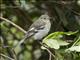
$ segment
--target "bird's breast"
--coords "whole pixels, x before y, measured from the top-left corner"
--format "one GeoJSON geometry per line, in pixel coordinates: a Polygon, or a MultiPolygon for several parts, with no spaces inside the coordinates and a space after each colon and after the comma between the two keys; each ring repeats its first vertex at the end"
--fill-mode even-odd
{"type": "Polygon", "coordinates": [[[34,40],[40,40],[45,36],[47,35],[49,31],[51,26],[50,22],[47,23],[49,24],[46,24],[44,28],[39,30],[38,31],[34,36],[33,35],[34,40]]]}

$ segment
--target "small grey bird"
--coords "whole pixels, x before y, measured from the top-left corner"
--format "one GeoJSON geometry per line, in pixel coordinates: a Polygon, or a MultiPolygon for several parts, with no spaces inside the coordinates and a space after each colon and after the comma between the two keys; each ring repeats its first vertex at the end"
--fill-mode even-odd
{"type": "Polygon", "coordinates": [[[51,25],[50,21],[50,17],[46,14],[42,15],[41,15],[39,19],[34,22],[30,27],[25,36],[19,43],[19,45],[25,41],[25,39],[26,39],[32,36],[34,39],[35,40],[40,40],[45,36],[47,35],[50,29],[51,25]]]}

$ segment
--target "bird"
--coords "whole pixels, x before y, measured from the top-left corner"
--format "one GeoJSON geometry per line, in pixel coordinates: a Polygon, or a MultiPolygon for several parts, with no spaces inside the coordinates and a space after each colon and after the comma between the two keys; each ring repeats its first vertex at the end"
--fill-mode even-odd
{"type": "Polygon", "coordinates": [[[19,42],[19,45],[23,43],[27,38],[32,37],[35,39],[33,40],[40,40],[47,35],[50,30],[51,26],[50,18],[48,14],[44,14],[42,15],[31,25],[23,39],[19,42]]]}

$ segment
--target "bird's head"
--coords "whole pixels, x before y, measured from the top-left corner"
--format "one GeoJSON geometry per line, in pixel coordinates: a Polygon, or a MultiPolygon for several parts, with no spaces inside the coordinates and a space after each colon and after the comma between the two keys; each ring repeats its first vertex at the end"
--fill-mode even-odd
{"type": "Polygon", "coordinates": [[[43,15],[39,18],[45,20],[50,20],[50,17],[46,14],[44,15],[43,15]]]}

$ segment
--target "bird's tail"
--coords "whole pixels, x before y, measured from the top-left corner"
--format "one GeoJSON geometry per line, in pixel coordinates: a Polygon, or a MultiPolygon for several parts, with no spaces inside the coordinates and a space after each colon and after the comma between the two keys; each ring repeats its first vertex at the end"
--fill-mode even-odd
{"type": "Polygon", "coordinates": [[[28,37],[27,33],[21,41],[20,39],[20,41],[16,46],[15,44],[14,48],[21,45],[23,42],[24,44],[24,41],[28,38],[27,35],[28,37]]]}
{"type": "Polygon", "coordinates": [[[20,45],[28,38],[28,37],[27,33],[22,40],[17,44],[20,45]]]}
{"type": "Polygon", "coordinates": [[[33,33],[29,33],[28,31],[22,40],[20,40],[20,42],[15,46],[19,46],[23,43],[24,43],[25,40],[29,40],[27,39],[32,36],[33,35],[35,34],[33,33]]]}

